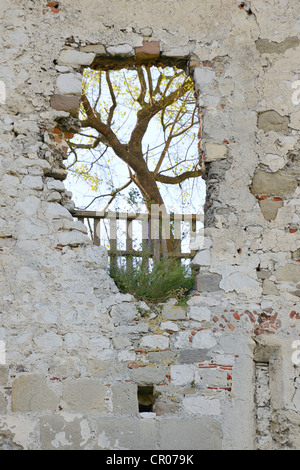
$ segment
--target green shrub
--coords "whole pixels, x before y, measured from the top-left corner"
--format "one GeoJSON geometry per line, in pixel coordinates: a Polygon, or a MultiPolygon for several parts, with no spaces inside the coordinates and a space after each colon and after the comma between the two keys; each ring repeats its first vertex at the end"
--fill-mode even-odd
{"type": "Polygon", "coordinates": [[[126,269],[126,266],[115,267],[111,270],[110,274],[121,292],[132,294],[136,299],[156,303],[164,302],[169,298],[176,298],[178,301],[183,299],[189,291],[194,287],[195,275],[189,272],[189,268],[172,259],[166,259],[160,261],[155,264],[152,270],[146,267],[139,265],[132,269],[126,269]]]}

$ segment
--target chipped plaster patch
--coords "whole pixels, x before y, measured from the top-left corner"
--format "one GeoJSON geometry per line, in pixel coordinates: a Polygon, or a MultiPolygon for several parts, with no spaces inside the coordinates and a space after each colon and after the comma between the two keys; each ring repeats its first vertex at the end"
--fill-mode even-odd
{"type": "Polygon", "coordinates": [[[295,89],[295,90],[292,95],[292,102],[294,106],[300,105],[300,80],[297,80],[292,84],[292,88],[295,89]]]}
{"type": "Polygon", "coordinates": [[[19,416],[11,416],[7,415],[7,416],[1,418],[0,424],[0,428],[4,428],[10,430],[14,436],[14,443],[20,446],[25,450],[30,449],[34,450],[35,446],[33,443],[35,439],[37,421],[31,417],[18,415],[19,416]]]}
{"type": "Polygon", "coordinates": [[[0,104],[5,104],[6,100],[6,86],[4,82],[5,81],[0,80],[0,104]]]}
{"type": "Polygon", "coordinates": [[[72,442],[70,442],[66,439],[65,432],[60,432],[55,435],[55,439],[51,441],[52,446],[58,449],[60,446],[61,445],[63,446],[72,445],[72,442]]]}
{"type": "Polygon", "coordinates": [[[117,450],[128,450],[124,447],[119,446],[119,441],[120,440],[116,439],[113,445],[112,443],[111,445],[110,440],[106,435],[104,431],[98,436],[98,446],[104,449],[117,450]]]}

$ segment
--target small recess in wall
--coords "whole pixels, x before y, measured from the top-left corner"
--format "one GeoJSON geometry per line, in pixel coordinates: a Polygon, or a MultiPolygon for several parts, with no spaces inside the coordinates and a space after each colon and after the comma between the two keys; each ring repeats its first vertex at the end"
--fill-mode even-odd
{"type": "Polygon", "coordinates": [[[154,393],[154,389],[153,385],[149,385],[145,386],[138,386],[138,398],[139,412],[153,412],[153,408],[155,401],[154,393]]]}

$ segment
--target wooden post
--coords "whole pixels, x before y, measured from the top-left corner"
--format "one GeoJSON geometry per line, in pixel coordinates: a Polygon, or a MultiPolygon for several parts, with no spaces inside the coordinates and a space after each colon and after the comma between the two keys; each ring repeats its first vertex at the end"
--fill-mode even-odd
{"type": "Polygon", "coordinates": [[[133,245],[132,240],[133,224],[133,220],[126,219],[126,250],[127,254],[126,261],[126,270],[128,271],[132,271],[133,269],[133,262],[132,251],[133,245]]]}
{"type": "Polygon", "coordinates": [[[142,268],[148,268],[149,264],[148,259],[149,259],[150,249],[150,223],[148,214],[144,214],[142,218],[142,268]]]}
{"type": "MultiPolygon", "coordinates": [[[[190,236],[192,239],[192,235],[196,235],[196,214],[192,214],[192,223],[190,236]]],[[[195,267],[192,267],[191,270],[192,274],[197,274],[197,270],[198,271],[195,267]]],[[[195,250],[191,250],[191,254],[193,258],[196,254],[196,252],[195,250]]],[[[192,258],[191,259],[192,261],[192,258]]]]}
{"type": "Polygon", "coordinates": [[[109,237],[110,245],[110,269],[112,270],[116,268],[117,266],[117,230],[116,217],[110,217],[110,233],[109,237]]]}
{"type": "MultiPolygon", "coordinates": [[[[181,225],[182,219],[182,214],[174,214],[174,239],[173,237],[174,243],[174,247],[173,251],[175,255],[177,255],[181,253],[182,249],[181,245],[182,235],[181,225]]],[[[177,260],[180,264],[180,257],[175,256],[175,260],[177,260]]]]}
{"type": "Polygon", "coordinates": [[[95,244],[93,245],[100,246],[100,226],[101,220],[99,219],[94,218],[94,238],[93,242],[95,244]]]}
{"type": "MultiPolygon", "coordinates": [[[[192,238],[191,236],[192,234],[196,234],[196,214],[192,214],[192,218],[191,229],[190,237],[192,238]]],[[[193,251],[191,251],[191,253],[194,257],[196,253],[193,249],[193,251]]]]}

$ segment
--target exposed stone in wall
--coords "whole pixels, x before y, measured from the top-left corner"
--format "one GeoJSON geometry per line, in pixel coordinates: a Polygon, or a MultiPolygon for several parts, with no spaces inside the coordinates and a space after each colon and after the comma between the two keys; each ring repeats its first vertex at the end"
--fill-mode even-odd
{"type": "Polygon", "coordinates": [[[299,56],[298,5],[256,0],[241,2],[231,0],[211,2],[147,2],[137,10],[135,1],[120,2],[76,1],[50,2],[5,0],[0,13],[1,64],[0,69],[0,279],[0,346],[6,346],[0,350],[0,446],[4,449],[94,449],[214,449],[299,448],[298,368],[292,361],[292,341],[299,337],[300,242],[299,233],[299,71],[294,69],[299,56]],[[106,249],[92,245],[85,226],[72,217],[74,203],[65,186],[67,139],[78,131],[78,109],[83,68],[89,66],[120,67],[136,60],[183,64],[193,77],[202,123],[200,153],[204,160],[207,189],[204,243],[192,262],[199,270],[196,285],[185,308],[172,301],[155,309],[119,292],[107,272],[106,249]],[[151,413],[139,413],[138,387],[152,387],[154,404],[151,413]]]}

